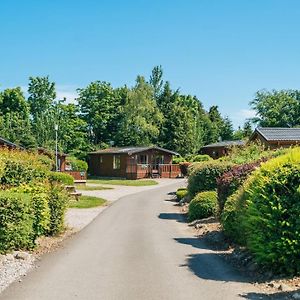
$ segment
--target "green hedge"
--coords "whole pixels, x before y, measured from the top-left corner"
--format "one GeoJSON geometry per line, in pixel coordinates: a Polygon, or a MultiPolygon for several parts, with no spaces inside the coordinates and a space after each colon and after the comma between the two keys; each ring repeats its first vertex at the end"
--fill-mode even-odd
{"type": "Polygon", "coordinates": [[[247,180],[242,189],[225,204],[225,208],[222,217],[222,221],[225,231],[231,236],[238,236],[240,241],[252,252],[257,262],[270,268],[277,272],[285,272],[293,274],[300,274],[300,224],[299,220],[300,210],[300,147],[289,151],[289,153],[270,160],[262,165],[259,170],[255,171],[251,177],[247,180]]]}
{"type": "Polygon", "coordinates": [[[0,252],[4,253],[11,250],[18,249],[29,249],[34,246],[34,242],[33,219],[31,203],[29,196],[23,193],[9,192],[5,191],[1,191],[0,194],[0,252]]]}
{"type": "Polygon", "coordinates": [[[209,162],[193,163],[190,168],[190,174],[188,180],[188,192],[190,197],[193,198],[198,192],[214,190],[217,188],[217,180],[221,175],[227,171],[232,167],[232,163],[228,162],[214,161],[207,161],[209,162]]]}
{"type": "Polygon", "coordinates": [[[64,230],[64,219],[69,199],[67,194],[63,187],[58,185],[52,185],[50,190],[48,204],[49,204],[50,212],[50,217],[49,234],[52,235],[58,234],[64,230]]]}
{"type": "Polygon", "coordinates": [[[55,172],[53,171],[48,173],[48,177],[50,181],[51,182],[58,183],[66,185],[73,185],[74,183],[74,178],[70,175],[66,173],[59,172],[55,172]]]}
{"type": "Polygon", "coordinates": [[[200,162],[209,161],[213,160],[210,156],[205,154],[206,155],[196,155],[192,156],[190,161],[193,162],[200,162]]]}
{"type": "Polygon", "coordinates": [[[218,205],[217,200],[217,193],[214,191],[207,191],[199,193],[192,199],[192,200],[189,205],[188,219],[190,223],[193,220],[205,218],[215,215],[217,212],[218,205]]]}

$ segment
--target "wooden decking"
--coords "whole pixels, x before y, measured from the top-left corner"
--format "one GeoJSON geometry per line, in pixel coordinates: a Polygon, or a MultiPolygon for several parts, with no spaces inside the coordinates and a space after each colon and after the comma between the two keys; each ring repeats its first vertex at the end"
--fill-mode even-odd
{"type": "Polygon", "coordinates": [[[147,164],[130,164],[132,165],[127,165],[126,170],[126,178],[131,179],[152,178],[174,178],[179,177],[181,173],[179,165],[175,164],[161,164],[157,165],[147,164]]]}

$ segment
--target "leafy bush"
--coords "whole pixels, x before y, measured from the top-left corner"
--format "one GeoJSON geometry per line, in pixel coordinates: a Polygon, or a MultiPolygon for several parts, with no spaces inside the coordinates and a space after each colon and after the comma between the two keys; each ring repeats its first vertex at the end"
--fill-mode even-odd
{"type": "Polygon", "coordinates": [[[207,161],[209,162],[195,163],[191,164],[191,171],[190,175],[188,179],[188,191],[191,198],[192,198],[198,193],[203,191],[214,190],[217,188],[217,179],[232,167],[232,164],[228,162],[214,161],[207,161]]]}
{"type": "Polygon", "coordinates": [[[54,172],[49,172],[48,177],[50,181],[50,182],[54,182],[59,183],[66,185],[73,185],[74,181],[74,178],[70,175],[66,173],[58,172],[56,172],[52,171],[54,172]]]}
{"type": "Polygon", "coordinates": [[[217,193],[214,191],[207,191],[199,193],[192,199],[192,200],[189,205],[188,219],[189,221],[190,222],[194,220],[199,219],[206,218],[216,214],[217,210],[217,193]]]}
{"type": "Polygon", "coordinates": [[[58,234],[64,230],[64,218],[68,203],[69,200],[68,195],[61,185],[52,185],[50,190],[48,203],[50,210],[50,215],[49,234],[52,235],[58,234]]]}
{"type": "Polygon", "coordinates": [[[187,194],[188,193],[186,188],[179,188],[176,192],[176,196],[178,201],[179,201],[184,198],[187,194]]]}
{"type": "Polygon", "coordinates": [[[256,172],[250,185],[246,200],[248,205],[245,217],[245,225],[247,229],[247,246],[254,255],[259,263],[266,264],[278,271],[279,270],[291,273],[300,273],[300,224],[299,220],[300,210],[300,148],[291,151],[287,154],[273,159],[262,165],[260,170],[256,172]]]}
{"type": "Polygon", "coordinates": [[[267,159],[261,159],[261,160],[251,163],[240,165],[233,166],[229,171],[225,172],[222,176],[217,179],[217,187],[218,197],[219,209],[221,213],[225,203],[228,197],[238,190],[238,189],[252,172],[258,167],[260,166],[261,162],[267,159]]]}
{"type": "Polygon", "coordinates": [[[245,236],[245,230],[243,221],[245,208],[245,187],[247,184],[247,180],[241,188],[240,186],[239,190],[230,196],[228,198],[224,206],[224,208],[221,214],[221,222],[225,235],[232,241],[241,245],[245,245],[246,241],[245,236]]]}
{"type": "Polygon", "coordinates": [[[225,228],[229,231],[231,236],[241,235],[241,229],[244,237],[242,241],[254,255],[258,263],[268,266],[278,272],[285,272],[293,274],[300,273],[300,263],[299,259],[300,251],[300,224],[299,220],[300,208],[300,148],[297,148],[282,156],[272,159],[261,165],[260,169],[254,172],[246,182],[231,204],[233,204],[230,210],[228,209],[230,202],[225,204],[224,212],[222,217],[225,228]],[[227,219],[231,219],[229,223],[227,219]]]}
{"type": "Polygon", "coordinates": [[[33,217],[31,212],[30,197],[25,194],[6,191],[2,191],[0,194],[0,252],[4,253],[10,250],[19,249],[27,249],[32,248],[34,244],[33,241],[34,237],[33,228],[33,217]]]}
{"type": "Polygon", "coordinates": [[[67,162],[71,167],[72,171],[87,171],[88,169],[88,165],[85,161],[77,159],[78,158],[73,157],[69,157],[67,158],[67,162]]]}
{"type": "Polygon", "coordinates": [[[198,162],[209,161],[213,159],[208,155],[196,155],[191,157],[191,162],[198,162]]]}
{"type": "Polygon", "coordinates": [[[47,173],[49,170],[48,166],[47,166],[39,160],[39,155],[23,151],[15,150],[1,149],[0,152],[1,161],[0,166],[0,184],[7,186],[18,186],[21,184],[30,182],[38,180],[42,180],[46,178],[47,173]]]}

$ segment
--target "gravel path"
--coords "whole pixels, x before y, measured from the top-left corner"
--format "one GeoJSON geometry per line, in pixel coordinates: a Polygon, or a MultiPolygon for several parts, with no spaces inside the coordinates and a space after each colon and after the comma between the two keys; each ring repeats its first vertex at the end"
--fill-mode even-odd
{"type": "Polygon", "coordinates": [[[22,281],[22,277],[26,275],[29,270],[33,268],[35,259],[33,255],[26,252],[19,252],[17,251],[13,253],[6,255],[0,255],[0,293],[13,282],[17,280],[22,281]]]}

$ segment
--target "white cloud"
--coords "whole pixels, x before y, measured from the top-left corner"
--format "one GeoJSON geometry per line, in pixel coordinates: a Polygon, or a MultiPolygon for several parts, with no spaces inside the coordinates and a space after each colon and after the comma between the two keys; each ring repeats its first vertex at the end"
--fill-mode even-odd
{"type": "Polygon", "coordinates": [[[256,112],[254,110],[248,109],[241,109],[238,113],[238,115],[242,118],[247,119],[252,118],[256,116],[256,112]]]}
{"type": "Polygon", "coordinates": [[[69,86],[57,85],[56,87],[56,91],[57,99],[61,99],[66,98],[66,102],[69,103],[74,103],[76,98],[78,98],[78,94],[75,87],[73,86],[69,86]]]}

